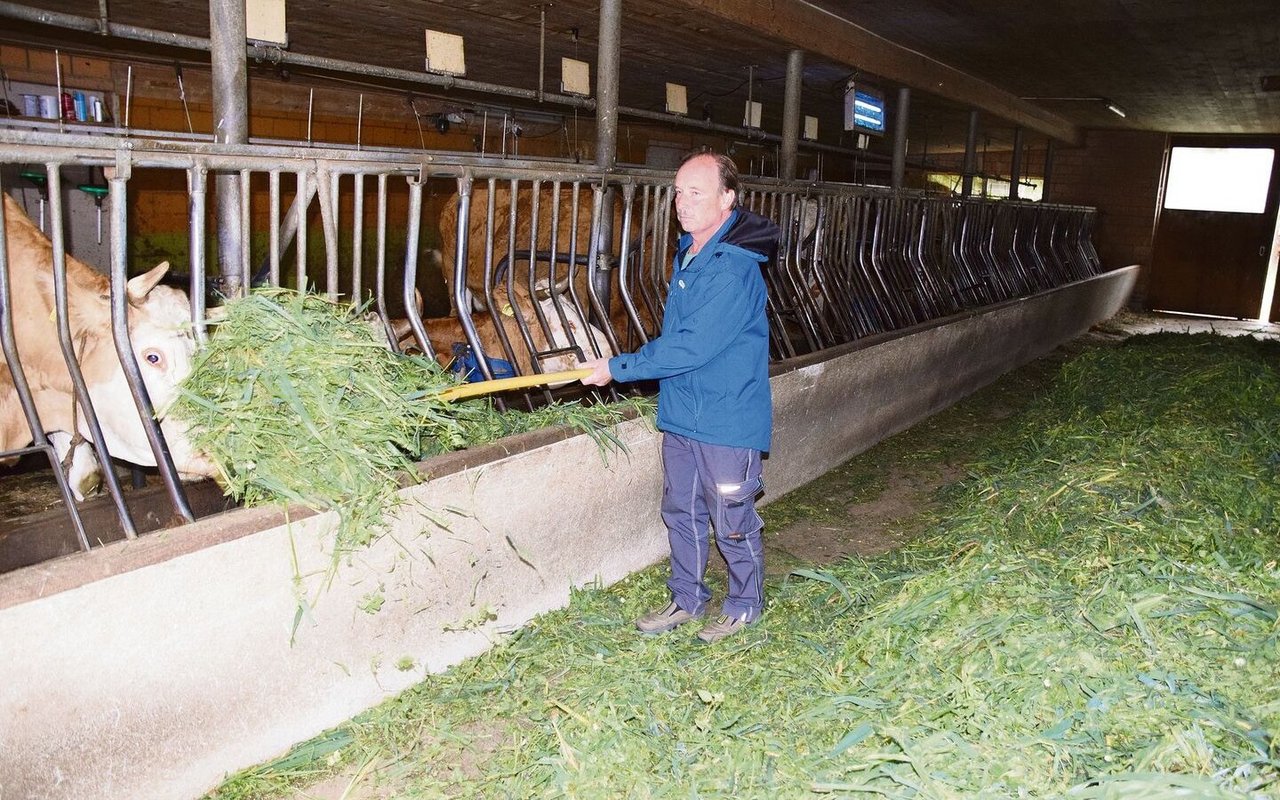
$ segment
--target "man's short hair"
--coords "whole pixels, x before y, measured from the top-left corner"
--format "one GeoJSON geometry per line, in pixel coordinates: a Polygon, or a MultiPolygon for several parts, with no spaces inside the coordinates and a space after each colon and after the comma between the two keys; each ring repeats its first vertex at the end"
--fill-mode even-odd
{"type": "Polygon", "coordinates": [[[682,166],[695,158],[702,156],[710,157],[716,164],[719,176],[721,191],[729,190],[734,192],[734,201],[732,207],[736,208],[739,204],[741,193],[741,182],[739,173],[735,163],[728,155],[704,148],[689,152],[682,160],[680,166],[682,166]]]}

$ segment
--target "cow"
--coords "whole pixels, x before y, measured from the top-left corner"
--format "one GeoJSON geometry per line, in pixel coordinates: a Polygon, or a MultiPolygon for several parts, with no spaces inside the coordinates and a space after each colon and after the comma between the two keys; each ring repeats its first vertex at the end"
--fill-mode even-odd
{"type": "MultiPolygon", "coordinates": [[[[76,401],[73,383],[59,343],[55,312],[52,244],[9,196],[4,195],[4,219],[12,317],[19,364],[30,387],[43,430],[63,457],[73,445],[76,434],[87,438],[91,431],[76,401]]],[[[184,291],[159,284],[170,266],[165,262],[127,281],[128,325],[133,351],[177,470],[184,478],[217,477],[216,467],[205,455],[194,450],[182,421],[163,416],[181,380],[190,372],[195,343],[190,327],[190,303],[184,291]]],[[[111,337],[110,279],[69,255],[66,259],[68,322],[75,351],[110,457],[144,466],[155,466],[156,462],[111,337]]],[[[0,354],[0,452],[24,447],[34,438],[22,409],[10,366],[0,354]]],[[[76,447],[71,469],[74,492],[79,500],[96,484],[97,464],[86,444],[76,447]]]]}
{"type": "MultiPolygon", "coordinates": [[[[524,285],[516,283],[509,294],[507,285],[498,286],[490,297],[492,313],[487,308],[470,315],[480,345],[494,378],[514,374],[527,375],[571,370],[584,361],[616,354],[605,333],[587,321],[575,307],[545,290],[537,292],[536,300],[524,285]]],[[[482,380],[484,376],[459,318],[455,316],[421,319],[429,344],[439,362],[471,380],[482,380]]],[[[377,325],[402,352],[419,350],[409,319],[390,319],[386,326],[377,325]]],[[[417,295],[417,306],[421,314],[422,298],[417,295]]],[[[561,386],[566,382],[556,382],[551,387],[561,386]]]]}
{"type": "MultiPolygon", "coordinates": [[[[503,282],[507,268],[517,270],[517,283],[524,281],[532,268],[535,292],[560,295],[562,302],[577,306],[594,319],[588,288],[588,262],[592,234],[593,190],[588,186],[579,189],[575,211],[572,184],[560,184],[558,207],[552,183],[542,183],[537,196],[539,207],[537,217],[532,216],[534,193],[531,184],[522,183],[516,193],[516,218],[514,236],[515,264],[506,264],[512,239],[510,212],[512,195],[510,181],[496,181],[494,192],[493,258],[494,284],[503,282]],[[548,254],[553,250],[552,221],[556,221],[554,281],[548,254]],[[531,251],[543,254],[531,259],[531,251]]],[[[658,332],[673,240],[669,224],[670,210],[665,202],[650,210],[642,232],[642,214],[638,200],[634,205],[628,257],[628,291],[645,338],[641,339],[620,292],[621,269],[610,270],[609,326],[622,350],[633,349],[658,332]],[[654,229],[664,233],[658,237],[653,236],[654,229]]],[[[485,308],[485,248],[489,192],[487,180],[473,183],[467,233],[466,287],[477,301],[477,310],[485,308]]],[[[439,218],[442,275],[449,292],[451,309],[454,305],[454,268],[457,251],[457,226],[461,195],[454,194],[445,202],[439,218]]],[[[613,256],[620,257],[623,228],[622,201],[613,207],[613,256]]]]}

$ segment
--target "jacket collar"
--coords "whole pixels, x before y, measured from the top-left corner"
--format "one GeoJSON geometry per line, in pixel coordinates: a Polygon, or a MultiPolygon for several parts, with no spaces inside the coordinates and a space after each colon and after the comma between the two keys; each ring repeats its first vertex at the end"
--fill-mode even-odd
{"type": "Polygon", "coordinates": [[[700,265],[704,258],[714,251],[727,232],[732,228],[740,213],[739,208],[733,208],[729,216],[709,239],[699,252],[689,260],[687,266],[683,266],[686,255],[693,242],[692,235],[688,233],[682,234],[678,242],[676,262],[678,268],[693,269],[700,265]]]}

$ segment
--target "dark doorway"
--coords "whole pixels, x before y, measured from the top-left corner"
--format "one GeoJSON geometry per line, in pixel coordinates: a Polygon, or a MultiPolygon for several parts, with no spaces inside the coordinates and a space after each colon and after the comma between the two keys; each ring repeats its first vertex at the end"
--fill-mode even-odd
{"type": "Polygon", "coordinates": [[[1166,160],[1165,183],[1156,231],[1147,304],[1153,309],[1251,320],[1273,312],[1262,308],[1280,198],[1280,137],[1174,136],[1166,160]],[[1200,168],[1202,182],[1190,190],[1189,176],[1200,168]],[[1224,179],[1229,170],[1243,166],[1239,181],[1224,179]]]}

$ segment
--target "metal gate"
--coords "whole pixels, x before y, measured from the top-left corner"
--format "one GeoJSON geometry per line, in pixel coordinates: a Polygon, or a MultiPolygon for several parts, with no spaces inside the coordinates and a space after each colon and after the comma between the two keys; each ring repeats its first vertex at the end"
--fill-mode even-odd
{"type": "MultiPolygon", "coordinates": [[[[415,348],[445,361],[468,355],[478,377],[493,377],[499,367],[517,374],[552,371],[555,364],[634,350],[659,332],[675,238],[670,173],[650,171],[600,172],[557,162],[504,162],[499,166],[456,154],[197,143],[0,131],[0,168],[36,169],[44,174],[47,201],[57,345],[94,452],[109,452],[81,365],[67,285],[68,255],[63,242],[63,172],[79,165],[100,168],[106,179],[110,329],[90,332],[112,339],[134,406],[105,412],[137,414],[176,518],[193,519],[167,436],[156,419],[130,334],[128,297],[131,187],[143,176],[182,176],[187,213],[184,287],[189,297],[191,330],[198,343],[208,335],[207,306],[238,287],[286,285],[369,306],[383,323],[390,348],[415,348]],[[215,275],[208,262],[210,171],[239,174],[242,239],[236,275],[215,275]],[[424,318],[420,292],[424,246],[424,197],[444,185],[449,196],[438,224],[451,317],[424,318]],[[310,252],[309,233],[318,212],[320,253],[310,252]]],[[[1091,240],[1092,208],[954,198],[849,186],[786,184],[745,180],[741,204],[778,222],[784,234],[779,260],[766,268],[772,358],[780,360],[1053,288],[1095,274],[1101,269],[1091,240]]],[[[48,458],[83,549],[90,543],[32,391],[14,333],[21,316],[10,295],[15,271],[37,267],[16,262],[0,247],[0,341],[10,375],[0,374],[0,409],[23,416],[9,442],[0,440],[0,459],[38,452],[48,458]]],[[[124,536],[138,533],[113,470],[103,472],[124,536]]],[[[522,396],[529,405],[551,396],[544,390],[522,396]]]]}

